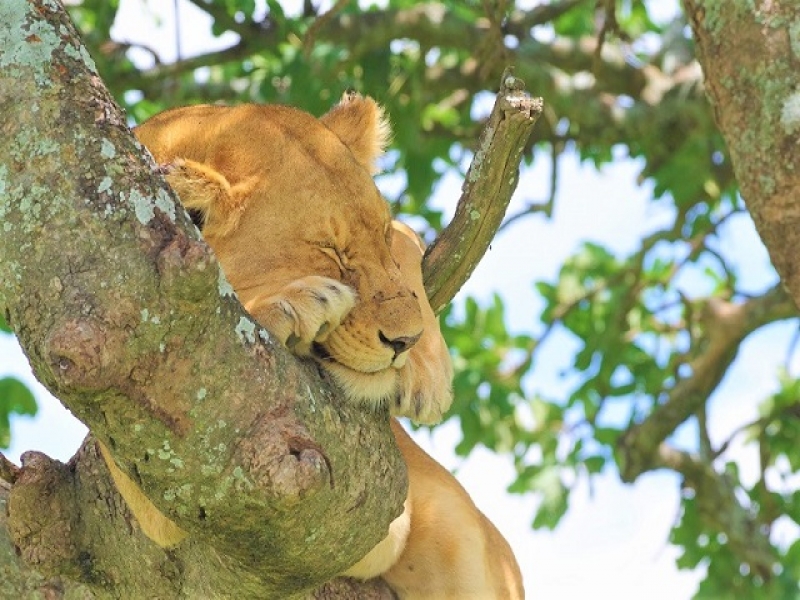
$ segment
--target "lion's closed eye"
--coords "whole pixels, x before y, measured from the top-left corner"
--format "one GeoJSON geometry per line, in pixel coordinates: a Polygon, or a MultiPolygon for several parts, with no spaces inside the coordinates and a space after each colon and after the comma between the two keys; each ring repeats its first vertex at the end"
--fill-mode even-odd
{"type": "Polygon", "coordinates": [[[343,274],[350,269],[349,260],[345,251],[340,249],[334,244],[331,242],[321,242],[316,244],[315,244],[319,250],[334,262],[337,266],[342,274],[343,274]]]}

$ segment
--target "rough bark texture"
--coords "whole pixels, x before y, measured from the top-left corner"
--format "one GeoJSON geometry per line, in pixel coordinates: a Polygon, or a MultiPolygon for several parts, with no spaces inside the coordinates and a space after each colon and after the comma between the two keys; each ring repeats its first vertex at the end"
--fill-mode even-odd
{"type": "MultiPolygon", "coordinates": [[[[392,594],[382,582],[360,583],[342,579],[317,587],[364,555],[383,535],[389,522],[399,513],[405,493],[404,468],[388,429],[386,416],[344,403],[313,365],[299,363],[245,314],[218,268],[216,260],[128,130],[125,120],[101,83],[61,4],[54,0],[13,0],[0,4],[0,190],[0,303],[39,379],[92,430],[92,435],[66,466],[39,453],[26,453],[20,470],[5,464],[0,499],[0,587],[1,597],[251,598],[389,598],[392,594]],[[118,464],[165,514],[191,534],[180,546],[166,552],[144,536],[113,486],[97,450],[95,436],[109,448],[118,464]]],[[[503,174],[516,173],[516,165],[504,164],[503,174]]]]}
{"type": "Polygon", "coordinates": [[[800,132],[800,91],[797,86],[797,74],[800,67],[800,8],[796,2],[784,1],[760,2],[737,0],[728,2],[684,0],[684,6],[696,40],[698,58],[703,68],[707,94],[713,106],[716,120],[730,151],[736,177],[744,199],[783,283],[796,303],[800,306],[800,257],[796,250],[800,242],[800,154],[796,151],[800,132]]]}

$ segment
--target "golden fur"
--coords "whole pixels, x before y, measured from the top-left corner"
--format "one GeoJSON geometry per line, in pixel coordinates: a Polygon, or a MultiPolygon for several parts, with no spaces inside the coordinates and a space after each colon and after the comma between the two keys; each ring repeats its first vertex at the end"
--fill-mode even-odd
{"type": "MultiPolygon", "coordinates": [[[[427,302],[421,276],[422,246],[413,231],[393,221],[370,175],[389,134],[381,109],[371,99],[349,94],[321,120],[295,109],[281,106],[245,105],[236,107],[196,106],[164,112],[134,131],[160,164],[168,164],[167,177],[187,208],[199,214],[205,235],[245,308],[296,355],[314,357],[331,373],[352,400],[374,404],[387,403],[392,413],[427,423],[438,422],[451,403],[452,365],[435,316],[427,302]]],[[[403,599],[523,598],[520,571],[507,543],[475,505],[454,477],[429,457],[393,419],[392,429],[408,468],[409,490],[404,513],[390,525],[387,538],[344,574],[364,579],[381,575],[403,599]]],[[[117,485],[146,534],[163,547],[178,544],[186,534],[162,515],[101,449],[117,485]]]]}

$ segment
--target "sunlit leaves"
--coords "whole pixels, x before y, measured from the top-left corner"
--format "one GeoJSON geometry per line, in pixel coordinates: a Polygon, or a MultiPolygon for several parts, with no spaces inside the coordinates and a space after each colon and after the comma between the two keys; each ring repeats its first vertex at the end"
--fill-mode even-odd
{"type": "Polygon", "coordinates": [[[690,492],[685,494],[682,503],[682,512],[679,521],[672,531],[670,541],[682,550],[676,564],[682,568],[687,569],[705,566],[708,575],[702,580],[694,598],[708,600],[746,598],[756,600],[781,600],[796,598],[799,590],[797,574],[800,561],[798,541],[791,545],[788,550],[775,547],[774,568],[768,573],[754,573],[737,555],[725,533],[708,525],[709,520],[702,516],[698,501],[694,494],[690,492]]]}
{"type": "Polygon", "coordinates": [[[495,296],[491,305],[485,308],[480,307],[474,299],[466,298],[463,319],[458,319],[449,311],[443,316],[443,331],[453,353],[456,372],[453,383],[454,405],[451,413],[461,419],[463,438],[456,451],[465,455],[478,443],[499,451],[514,451],[518,444],[523,444],[530,437],[519,421],[516,408],[522,397],[522,378],[527,371],[528,351],[532,344],[531,336],[510,333],[506,328],[503,303],[499,296],[495,296]]]}

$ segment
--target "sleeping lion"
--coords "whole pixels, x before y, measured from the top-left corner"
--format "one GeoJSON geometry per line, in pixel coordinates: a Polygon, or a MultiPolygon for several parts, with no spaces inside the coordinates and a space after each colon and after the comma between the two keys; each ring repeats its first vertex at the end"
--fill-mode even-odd
{"type": "MultiPolygon", "coordinates": [[[[268,330],[298,356],[314,358],[327,370],[353,402],[388,406],[393,415],[406,416],[419,423],[436,423],[450,406],[452,367],[437,321],[426,298],[421,275],[422,244],[411,230],[391,219],[389,209],[372,180],[373,168],[387,141],[389,129],[379,106],[372,99],[349,93],[320,120],[291,107],[258,105],[185,107],[161,113],[137,128],[134,134],[166,168],[168,181],[197,221],[244,307],[268,330]]],[[[343,574],[363,579],[381,576],[401,599],[523,599],[520,570],[506,541],[474,504],[456,479],[418,447],[395,419],[391,427],[407,467],[409,487],[404,513],[390,524],[386,538],[343,574]]],[[[153,506],[100,446],[116,484],[147,536],[163,547],[175,546],[186,534],[153,506]]]]}

